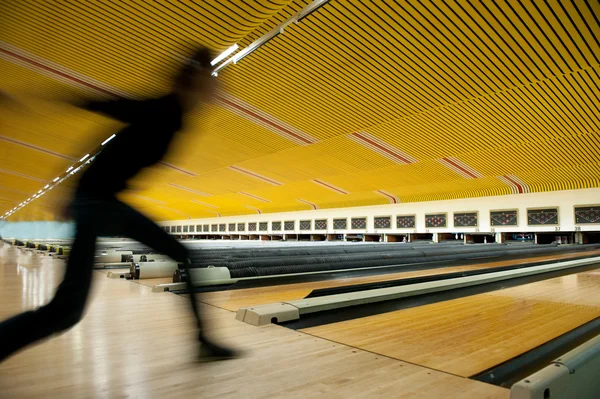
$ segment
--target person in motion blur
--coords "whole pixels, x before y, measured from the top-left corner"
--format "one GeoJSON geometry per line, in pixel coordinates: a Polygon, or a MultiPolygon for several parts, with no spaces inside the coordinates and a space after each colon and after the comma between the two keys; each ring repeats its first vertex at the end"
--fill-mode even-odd
{"type": "MultiPolygon", "coordinates": [[[[76,189],[73,201],[68,208],[68,215],[75,220],[76,233],[63,280],[57,289],[54,298],[46,305],[35,310],[22,313],[0,323],[0,362],[26,346],[72,327],[82,319],[91,286],[96,239],[100,236],[128,236],[174,259],[189,273],[190,262],[187,249],[180,243],[145,216],[117,199],[117,194],[126,188],[128,181],[143,169],[159,162],[166,154],[173,139],[182,128],[184,115],[200,103],[209,101],[216,88],[216,80],[211,75],[211,52],[205,48],[200,48],[188,59],[173,79],[171,92],[161,97],[142,100],[115,98],[104,100],[70,100],[76,105],[90,111],[100,113],[123,122],[127,125],[109,141],[84,171],[76,189]]],[[[188,278],[187,287],[199,332],[199,356],[201,360],[233,359],[239,354],[232,349],[216,344],[206,336],[194,288],[188,278]]],[[[7,93],[1,93],[0,99],[5,104],[14,102],[7,93]]]]}

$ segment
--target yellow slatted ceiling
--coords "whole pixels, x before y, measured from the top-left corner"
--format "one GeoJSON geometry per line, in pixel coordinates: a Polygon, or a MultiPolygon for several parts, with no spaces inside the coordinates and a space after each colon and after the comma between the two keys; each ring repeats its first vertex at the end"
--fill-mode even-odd
{"type": "MultiPolygon", "coordinates": [[[[300,198],[326,208],[386,203],[390,200],[374,191],[384,190],[407,202],[508,194],[512,190],[496,176],[516,175],[535,192],[600,186],[600,2],[587,0],[474,2],[421,0],[400,1],[331,1],[239,62],[219,72],[224,91],[261,111],[268,121],[258,123],[253,110],[234,113],[215,102],[189,117],[189,125],[166,161],[187,173],[158,164],[133,182],[134,193],[122,197],[154,217],[164,219],[256,213],[250,206],[265,212],[311,209],[300,198]],[[470,180],[436,160],[451,156],[484,176],[470,180]],[[316,142],[302,146],[278,133],[286,128],[284,123],[314,138],[316,142]],[[388,148],[375,150],[347,138],[354,132],[366,132],[388,148]],[[409,165],[397,164],[381,154],[392,148],[417,160],[409,165]],[[234,165],[283,184],[276,186],[228,167],[234,165]],[[346,196],[313,183],[314,178],[348,191],[346,196]],[[242,191],[271,201],[266,203],[238,193],[242,191]],[[209,194],[200,195],[175,186],[209,194]]],[[[308,0],[199,1],[139,0],[86,2],[18,0],[0,3],[2,21],[1,41],[68,70],[133,95],[154,95],[165,90],[170,76],[191,45],[205,44],[220,52],[237,42],[242,49],[309,4],[308,0]]],[[[118,126],[114,121],[52,102],[68,93],[81,92],[63,79],[4,57],[0,62],[0,88],[21,95],[35,113],[0,109],[0,211],[4,213],[44,184],[13,173],[48,181],[69,166],[68,158],[77,159],[118,126]],[[7,140],[17,140],[63,156],[52,155],[7,140]]],[[[13,218],[51,217],[57,205],[65,201],[76,180],[70,179],[62,190],[55,190],[16,214],[13,218]]]]}

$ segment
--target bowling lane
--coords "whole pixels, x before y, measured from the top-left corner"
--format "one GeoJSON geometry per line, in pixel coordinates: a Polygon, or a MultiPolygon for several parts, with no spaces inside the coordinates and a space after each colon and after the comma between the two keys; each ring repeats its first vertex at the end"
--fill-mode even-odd
{"type": "MultiPolygon", "coordinates": [[[[342,286],[394,280],[398,279],[476,270],[498,267],[507,267],[526,264],[533,262],[561,260],[582,256],[583,252],[525,258],[474,264],[444,268],[429,269],[406,272],[376,275],[365,277],[346,278],[305,283],[300,283],[234,290],[205,293],[201,297],[202,302],[232,311],[237,311],[239,308],[300,299],[305,298],[311,291],[316,289],[337,287],[342,286]]],[[[600,251],[587,251],[584,255],[595,256],[600,255],[600,251]]]]}
{"type": "Polygon", "coordinates": [[[142,279],[136,280],[132,280],[132,281],[141,285],[152,287],[159,284],[166,284],[174,282],[172,277],[160,277],[158,278],[142,279]]]}
{"type": "Polygon", "coordinates": [[[543,344],[600,316],[600,268],[589,271],[473,296],[326,325],[301,330],[305,333],[390,357],[465,377],[473,376],[543,344]]]}

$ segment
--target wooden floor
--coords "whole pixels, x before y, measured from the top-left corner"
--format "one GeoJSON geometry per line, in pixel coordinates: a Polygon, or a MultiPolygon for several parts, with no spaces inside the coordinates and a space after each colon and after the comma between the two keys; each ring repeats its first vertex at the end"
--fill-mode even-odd
{"type": "MultiPolygon", "coordinates": [[[[582,256],[582,252],[577,253],[557,254],[527,258],[515,260],[500,261],[453,267],[421,270],[363,277],[339,279],[315,282],[291,284],[256,288],[205,293],[202,297],[202,302],[235,312],[240,308],[293,300],[303,299],[313,290],[318,289],[391,280],[455,272],[478,270],[488,268],[514,266],[533,262],[559,260],[582,256]]],[[[588,251],[589,256],[600,256],[600,251],[588,251]]]]}
{"type": "Polygon", "coordinates": [[[595,318],[600,317],[600,268],[593,271],[556,278],[511,288],[413,308],[301,330],[306,333],[401,360],[466,377],[475,375],[547,342],[595,318]]]}
{"type": "MultiPolygon", "coordinates": [[[[67,333],[26,350],[0,365],[0,397],[13,399],[32,398],[302,398],[481,398],[508,399],[508,390],[371,353],[277,326],[254,327],[234,320],[234,313],[212,306],[203,306],[214,335],[247,351],[245,358],[231,361],[200,365],[194,363],[193,329],[185,298],[169,293],[152,293],[150,287],[124,280],[109,279],[102,273],[96,272],[93,300],[83,321],[67,333]]],[[[48,301],[62,274],[63,262],[21,253],[12,247],[0,247],[0,319],[5,318],[20,311],[38,306],[48,301]]]]}
{"type": "MultiPolygon", "coordinates": [[[[162,278],[155,278],[147,279],[131,280],[132,282],[150,287],[160,284],[170,283],[174,282],[172,277],[164,277],[162,278]]],[[[130,268],[124,269],[97,269],[96,271],[103,274],[107,275],[112,272],[113,273],[130,273],[130,268]]]]}

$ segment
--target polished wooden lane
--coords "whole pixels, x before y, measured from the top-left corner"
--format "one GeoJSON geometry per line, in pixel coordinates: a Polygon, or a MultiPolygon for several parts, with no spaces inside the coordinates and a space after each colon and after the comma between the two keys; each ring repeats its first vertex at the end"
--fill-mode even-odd
{"type": "Polygon", "coordinates": [[[171,277],[160,277],[162,278],[141,279],[137,280],[133,280],[135,283],[150,287],[152,287],[156,285],[161,284],[173,283],[173,278],[171,277]]]}
{"type": "MultiPolygon", "coordinates": [[[[548,261],[573,258],[582,255],[581,251],[580,253],[558,254],[513,260],[500,261],[453,267],[430,269],[353,278],[344,278],[332,280],[254,288],[206,293],[202,297],[203,302],[236,312],[239,308],[301,299],[305,298],[313,289],[329,288],[350,285],[394,280],[398,279],[476,270],[497,267],[506,267],[525,264],[531,262],[548,261]]],[[[600,251],[588,251],[589,256],[600,256],[600,251]]],[[[422,266],[426,268],[427,264],[422,266]]]]}
{"type": "MultiPolygon", "coordinates": [[[[248,351],[247,356],[237,360],[201,365],[193,363],[194,354],[192,319],[186,311],[187,300],[171,293],[152,293],[150,288],[130,281],[106,278],[104,274],[96,272],[94,297],[84,321],[66,333],[23,352],[0,365],[0,398],[187,398],[367,398],[378,397],[508,399],[509,391],[504,389],[355,349],[274,325],[258,328],[236,321],[233,313],[211,306],[203,306],[213,334],[248,351]]],[[[62,261],[40,261],[39,257],[22,255],[6,246],[0,249],[0,318],[46,303],[62,274],[62,261]]]]}
{"type": "Polygon", "coordinates": [[[462,376],[472,376],[517,356],[600,316],[600,268],[593,271],[565,276],[488,293],[322,326],[301,330],[309,334],[402,360],[462,376]]]}
{"type": "Polygon", "coordinates": [[[130,272],[130,268],[120,268],[116,269],[94,269],[97,271],[104,274],[107,274],[111,272],[116,273],[128,273],[130,272]]]}
{"type": "MultiPolygon", "coordinates": [[[[160,284],[172,283],[173,281],[172,277],[166,277],[162,278],[155,278],[147,279],[131,280],[132,282],[150,287],[160,284]]],[[[124,269],[98,269],[95,271],[106,275],[111,272],[114,273],[129,273],[131,269],[128,268],[124,269]]]]}

